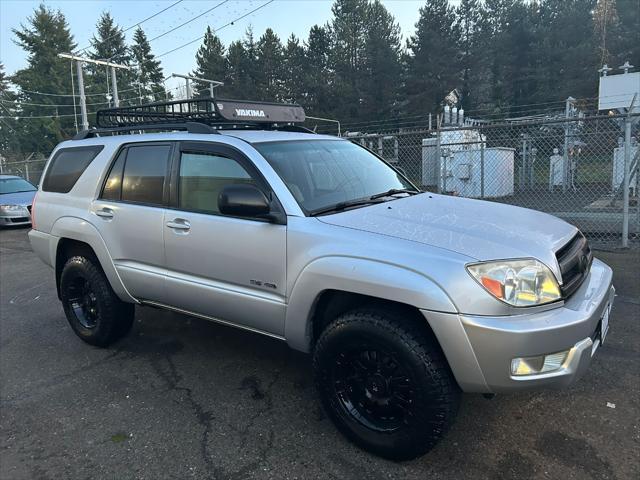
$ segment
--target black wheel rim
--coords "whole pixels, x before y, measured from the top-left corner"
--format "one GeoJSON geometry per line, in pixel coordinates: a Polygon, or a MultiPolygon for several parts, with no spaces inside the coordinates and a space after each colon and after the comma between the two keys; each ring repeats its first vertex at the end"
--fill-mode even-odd
{"type": "Polygon", "coordinates": [[[75,277],[70,283],[67,288],[67,303],[71,311],[78,321],[84,328],[91,329],[96,327],[99,314],[97,297],[90,284],[85,278],[79,277],[75,277]]]}
{"type": "Polygon", "coordinates": [[[415,397],[414,381],[407,368],[401,364],[396,355],[378,347],[363,345],[340,353],[336,359],[333,374],[334,397],[343,413],[367,428],[379,432],[392,432],[408,424],[410,418],[413,414],[413,408],[415,397]]]}

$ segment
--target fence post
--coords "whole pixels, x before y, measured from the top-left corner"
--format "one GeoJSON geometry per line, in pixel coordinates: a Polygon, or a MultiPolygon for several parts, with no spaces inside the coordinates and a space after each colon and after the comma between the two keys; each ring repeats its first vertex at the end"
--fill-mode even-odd
{"type": "Polygon", "coordinates": [[[436,141],[436,147],[437,169],[436,173],[437,185],[437,193],[442,193],[442,164],[441,147],[440,124],[439,119],[437,120],[436,141]]]}
{"type": "Polygon", "coordinates": [[[623,211],[622,234],[622,248],[628,248],[629,226],[629,195],[630,173],[631,147],[631,117],[627,116],[625,119],[624,170],[623,187],[623,211]]]}
{"type": "Polygon", "coordinates": [[[480,148],[480,166],[481,186],[481,198],[485,198],[485,144],[482,138],[482,133],[480,133],[480,141],[481,139],[480,148]]]}
{"type": "Polygon", "coordinates": [[[29,162],[25,162],[25,179],[30,182],[31,181],[30,176],[29,166],[29,162]]]}

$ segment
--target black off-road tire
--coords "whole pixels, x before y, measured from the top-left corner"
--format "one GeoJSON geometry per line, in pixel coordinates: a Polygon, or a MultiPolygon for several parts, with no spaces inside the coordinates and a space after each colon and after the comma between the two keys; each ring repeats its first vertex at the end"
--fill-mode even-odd
{"type": "Polygon", "coordinates": [[[326,327],[316,344],[313,360],[315,380],[324,408],[339,430],[361,448],[383,457],[397,461],[413,459],[429,451],[446,432],[454,420],[460,402],[460,391],[443,354],[432,335],[416,322],[393,310],[371,308],[354,310],[340,316],[326,327]]]}
{"type": "Polygon", "coordinates": [[[68,321],[75,333],[85,342],[95,346],[106,347],[126,335],[130,330],[134,320],[135,308],[133,304],[126,303],[120,300],[111,287],[104,273],[97,263],[95,258],[80,256],[72,256],[66,262],[61,273],[60,284],[60,290],[63,307],[68,321]]]}

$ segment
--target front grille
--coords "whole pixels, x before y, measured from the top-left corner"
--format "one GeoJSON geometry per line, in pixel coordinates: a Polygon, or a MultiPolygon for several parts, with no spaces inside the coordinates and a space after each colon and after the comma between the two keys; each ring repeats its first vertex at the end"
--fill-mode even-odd
{"type": "Polygon", "coordinates": [[[568,243],[556,252],[556,257],[560,268],[562,284],[561,287],[561,292],[564,298],[571,296],[580,286],[586,277],[590,269],[593,258],[593,256],[586,239],[579,231],[568,243]]]}
{"type": "Polygon", "coordinates": [[[10,222],[15,223],[20,223],[27,222],[30,220],[29,217],[10,217],[10,222]]]}

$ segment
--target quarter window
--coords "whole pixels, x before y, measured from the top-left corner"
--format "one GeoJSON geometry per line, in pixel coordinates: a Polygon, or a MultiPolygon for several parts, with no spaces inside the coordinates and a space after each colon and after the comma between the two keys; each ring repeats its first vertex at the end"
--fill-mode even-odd
{"type": "Polygon", "coordinates": [[[87,147],[78,147],[62,149],[58,151],[52,159],[43,182],[43,190],[48,192],[67,193],[71,190],[84,171],[103,148],[103,146],[89,146],[87,147]]]}
{"type": "Polygon", "coordinates": [[[130,146],[127,152],[123,175],[121,201],[141,203],[155,205],[162,205],[164,186],[171,148],[169,145],[130,146]]]}
{"type": "Polygon", "coordinates": [[[120,200],[122,185],[122,179],[123,169],[126,157],[126,149],[120,152],[116,161],[113,165],[104,186],[101,198],[107,200],[111,200],[115,201],[120,200]]]}
{"type": "Polygon", "coordinates": [[[218,204],[218,196],[225,186],[233,184],[256,184],[248,172],[235,160],[214,154],[189,153],[183,153],[181,157],[179,186],[178,191],[178,207],[184,210],[199,211],[209,213],[219,213],[218,204]]]}

